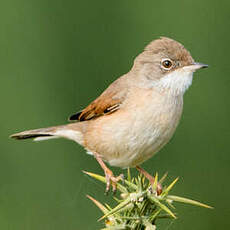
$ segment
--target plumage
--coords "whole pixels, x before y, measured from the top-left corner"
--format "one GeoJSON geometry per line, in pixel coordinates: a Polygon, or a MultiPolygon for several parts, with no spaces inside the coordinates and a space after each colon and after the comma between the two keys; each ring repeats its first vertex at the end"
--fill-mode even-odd
{"type": "Polygon", "coordinates": [[[127,94],[126,85],[120,83],[122,82],[117,80],[110,85],[97,99],[92,102],[84,109],[79,112],[75,115],[70,116],[70,120],[74,120],[83,121],[90,120],[106,114],[107,115],[112,113],[116,111],[122,103],[125,98],[126,94],[127,94]]]}
{"type": "Polygon", "coordinates": [[[35,140],[40,140],[49,139],[53,137],[62,137],[73,140],[81,145],[89,152],[94,154],[98,160],[98,156],[112,165],[122,167],[135,167],[151,157],[163,147],[170,139],[175,131],[180,119],[183,107],[183,96],[188,87],[191,85],[194,71],[200,68],[206,67],[206,65],[195,63],[189,52],[180,43],[168,38],[163,37],[152,42],[145,47],[144,51],[135,58],[133,66],[129,72],[116,80],[95,100],[79,112],[72,115],[69,119],[77,122],[66,125],[27,131],[10,136],[17,139],[22,139],[35,138],[35,140]]]}

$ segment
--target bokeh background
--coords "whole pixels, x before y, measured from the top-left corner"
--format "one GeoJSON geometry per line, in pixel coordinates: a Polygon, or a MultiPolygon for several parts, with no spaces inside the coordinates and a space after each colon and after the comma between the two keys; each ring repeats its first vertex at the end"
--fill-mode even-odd
{"type": "MultiPolygon", "coordinates": [[[[195,60],[209,64],[210,68],[197,72],[192,86],[185,96],[184,113],[180,124],[170,143],[153,158],[142,166],[150,172],[158,171],[162,175],[168,170],[170,179],[180,176],[180,180],[172,192],[205,202],[215,207],[214,211],[180,204],[176,205],[179,219],[167,222],[163,221],[160,230],[180,230],[229,229],[230,205],[229,165],[230,161],[229,140],[229,114],[230,110],[229,95],[230,82],[229,59],[229,20],[230,4],[229,0],[216,1],[212,0],[174,1],[102,0],[98,1],[56,0],[3,0],[0,4],[0,94],[1,108],[0,131],[0,229],[21,230],[58,230],[99,229],[103,226],[96,221],[102,214],[84,195],[89,194],[102,201],[110,199],[104,196],[104,185],[94,181],[83,174],[82,169],[98,173],[103,173],[96,161],[79,146],[73,142],[62,139],[36,143],[30,141],[18,142],[8,138],[9,134],[26,129],[37,128],[66,123],[70,114],[81,109],[96,97],[116,78],[130,69],[134,58],[148,42],[160,36],[168,36],[182,42],[191,52],[195,60]]],[[[116,173],[120,173],[120,169],[114,169],[116,173]]]]}

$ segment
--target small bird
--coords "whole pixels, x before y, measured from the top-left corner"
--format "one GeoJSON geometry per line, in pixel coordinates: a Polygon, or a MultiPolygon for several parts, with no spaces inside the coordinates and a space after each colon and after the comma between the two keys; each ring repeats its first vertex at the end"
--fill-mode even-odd
{"type": "Polygon", "coordinates": [[[69,121],[77,121],[66,125],[57,126],[26,131],[11,135],[11,137],[19,140],[32,138],[36,141],[62,137],[72,140],[83,146],[87,152],[93,155],[99,163],[104,171],[107,183],[106,188],[107,192],[111,184],[114,192],[116,189],[116,184],[122,177],[122,175],[115,177],[111,170],[107,167],[104,161],[113,166],[124,168],[131,167],[135,167],[151,181],[150,175],[143,169],[139,165],[150,158],[160,150],[170,139],[174,133],[181,117],[183,106],[183,95],[192,83],[193,78],[193,74],[196,70],[207,67],[208,65],[195,62],[189,52],[185,49],[183,45],[172,39],[166,37],[162,37],[153,41],[146,46],[143,52],[136,57],[133,65],[130,71],[119,78],[110,85],[101,95],[82,110],[70,116],[69,121]]]}

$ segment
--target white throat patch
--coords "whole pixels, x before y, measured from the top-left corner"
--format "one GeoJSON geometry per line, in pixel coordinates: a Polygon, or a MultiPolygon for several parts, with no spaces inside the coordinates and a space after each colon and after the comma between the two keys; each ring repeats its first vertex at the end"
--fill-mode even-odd
{"type": "Polygon", "coordinates": [[[158,89],[162,90],[166,90],[164,89],[170,90],[171,93],[175,95],[179,95],[181,94],[183,95],[184,93],[189,87],[192,83],[193,77],[193,72],[189,71],[187,71],[182,68],[174,71],[166,75],[158,81],[157,80],[154,84],[158,89]]]}

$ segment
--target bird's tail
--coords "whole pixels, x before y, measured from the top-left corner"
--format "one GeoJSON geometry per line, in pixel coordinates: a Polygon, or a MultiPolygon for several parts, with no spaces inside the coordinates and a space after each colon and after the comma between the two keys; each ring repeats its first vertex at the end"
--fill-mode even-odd
{"type": "Polygon", "coordinates": [[[77,129],[76,125],[76,123],[74,127],[73,124],[68,124],[70,125],[64,125],[51,127],[38,129],[30,130],[25,131],[14,134],[9,137],[19,140],[28,139],[33,139],[34,141],[49,140],[47,139],[59,138],[61,137],[73,140],[81,144],[82,140],[82,133],[77,129]]]}

